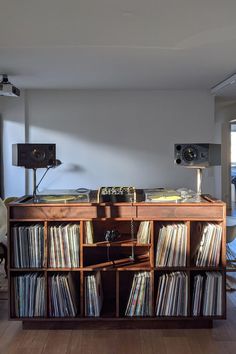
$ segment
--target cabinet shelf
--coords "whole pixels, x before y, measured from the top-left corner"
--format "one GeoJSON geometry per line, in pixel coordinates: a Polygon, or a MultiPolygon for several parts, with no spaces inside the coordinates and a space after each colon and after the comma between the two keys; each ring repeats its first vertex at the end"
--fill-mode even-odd
{"type": "Polygon", "coordinates": [[[42,272],[47,271],[47,268],[10,268],[9,270],[12,272],[42,272]]]}
{"type": "Polygon", "coordinates": [[[81,246],[90,248],[97,247],[133,247],[131,246],[138,247],[151,247],[151,245],[149,244],[138,244],[135,240],[134,242],[132,241],[126,240],[128,241],[116,242],[111,242],[113,243],[105,242],[107,241],[91,244],[84,244],[81,246]]]}
{"type": "Polygon", "coordinates": [[[93,271],[97,270],[102,271],[118,271],[120,272],[129,270],[128,271],[149,271],[151,270],[150,263],[148,262],[144,262],[142,263],[132,264],[121,267],[120,266],[108,267],[95,268],[87,267],[83,268],[83,270],[88,271],[93,271]]]}

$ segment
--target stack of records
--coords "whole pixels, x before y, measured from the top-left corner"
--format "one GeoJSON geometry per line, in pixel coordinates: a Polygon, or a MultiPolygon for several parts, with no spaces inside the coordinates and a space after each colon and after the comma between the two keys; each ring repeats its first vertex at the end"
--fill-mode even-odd
{"type": "Polygon", "coordinates": [[[203,282],[204,278],[203,276],[199,274],[194,277],[194,282],[193,295],[192,314],[194,316],[200,316],[201,312],[203,295],[203,282]]]}
{"type": "Polygon", "coordinates": [[[49,248],[49,266],[53,268],[74,268],[79,267],[79,244],[80,230],[78,224],[64,224],[57,226],[49,226],[49,239],[50,243],[49,248]]]}
{"type": "Polygon", "coordinates": [[[13,282],[15,310],[15,317],[40,317],[45,316],[45,279],[43,276],[36,273],[30,273],[25,275],[15,276],[13,278],[13,282]]]}
{"type": "Polygon", "coordinates": [[[96,317],[100,316],[103,303],[103,294],[101,280],[101,275],[100,271],[99,271],[94,274],[86,276],[85,279],[85,315],[88,316],[96,317]]]}
{"type": "Polygon", "coordinates": [[[140,244],[146,244],[150,243],[151,231],[150,224],[151,226],[150,221],[142,221],[139,226],[139,228],[137,234],[137,243],[140,244]]]}
{"type": "Polygon", "coordinates": [[[152,314],[152,296],[151,289],[150,272],[140,272],[136,274],[135,273],[133,280],[133,282],[128,302],[125,313],[126,316],[151,316],[152,314]]]}
{"type": "Polygon", "coordinates": [[[85,244],[93,244],[94,242],[94,237],[93,222],[89,220],[87,221],[85,221],[85,244]]]}
{"type": "Polygon", "coordinates": [[[187,241],[187,225],[180,223],[175,224],[171,224],[161,227],[159,233],[157,245],[156,258],[156,267],[170,266],[170,267],[174,266],[178,267],[182,266],[186,266],[187,241]]]}
{"type": "Polygon", "coordinates": [[[78,304],[77,296],[71,274],[61,274],[53,275],[48,279],[49,293],[49,315],[52,317],[75,317],[77,312],[77,302],[78,304]]]}
{"type": "Polygon", "coordinates": [[[206,272],[206,278],[201,275],[196,275],[194,278],[193,304],[193,311],[192,309],[193,316],[200,316],[201,314],[204,316],[222,316],[222,274],[219,272],[206,272]]]}
{"type": "Polygon", "coordinates": [[[158,284],[157,298],[156,303],[156,316],[187,316],[188,296],[188,279],[186,273],[182,272],[172,272],[174,273],[166,274],[160,276],[158,284]]]}
{"type": "Polygon", "coordinates": [[[196,266],[217,266],[219,265],[221,249],[222,229],[222,228],[219,224],[208,223],[204,226],[203,230],[202,237],[198,250],[196,260],[196,266]]]}
{"type": "Polygon", "coordinates": [[[16,268],[42,268],[44,259],[44,231],[42,225],[36,224],[38,225],[22,226],[17,226],[17,225],[12,228],[13,242],[13,266],[16,268]]]}

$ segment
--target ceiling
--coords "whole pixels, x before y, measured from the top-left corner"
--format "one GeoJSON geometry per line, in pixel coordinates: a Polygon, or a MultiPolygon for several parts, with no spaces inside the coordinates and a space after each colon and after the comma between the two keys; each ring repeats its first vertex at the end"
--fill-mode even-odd
{"type": "Polygon", "coordinates": [[[0,0],[0,73],[8,73],[10,81],[20,88],[29,88],[130,89],[209,89],[217,83],[236,72],[236,0],[81,0],[0,0]]]}

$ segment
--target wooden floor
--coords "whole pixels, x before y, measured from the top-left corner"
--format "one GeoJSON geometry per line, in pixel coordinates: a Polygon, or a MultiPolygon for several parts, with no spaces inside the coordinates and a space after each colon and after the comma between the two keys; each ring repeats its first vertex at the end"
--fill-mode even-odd
{"type": "Polygon", "coordinates": [[[213,329],[165,330],[86,330],[22,330],[20,322],[7,322],[7,300],[0,300],[0,354],[107,354],[193,354],[235,354],[236,350],[236,292],[228,293],[228,319],[224,321],[215,321],[213,329]]]}

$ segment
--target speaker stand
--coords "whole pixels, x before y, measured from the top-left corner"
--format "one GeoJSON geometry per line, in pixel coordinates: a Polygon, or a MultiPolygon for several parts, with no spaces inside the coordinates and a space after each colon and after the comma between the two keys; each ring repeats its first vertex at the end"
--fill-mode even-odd
{"type": "Polygon", "coordinates": [[[33,199],[35,203],[37,200],[37,168],[33,168],[33,199]]]}
{"type": "Polygon", "coordinates": [[[202,187],[202,182],[203,168],[201,167],[196,169],[197,177],[197,188],[196,199],[199,203],[201,201],[202,187]]]}

